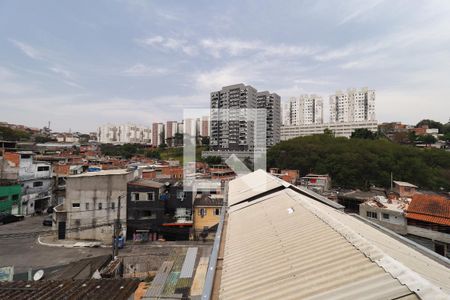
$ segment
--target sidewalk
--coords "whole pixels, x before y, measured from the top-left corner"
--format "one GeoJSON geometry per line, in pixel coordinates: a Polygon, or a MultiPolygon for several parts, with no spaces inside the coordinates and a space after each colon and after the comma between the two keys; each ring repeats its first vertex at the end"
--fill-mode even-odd
{"type": "Polygon", "coordinates": [[[86,240],[58,240],[56,236],[52,235],[50,236],[39,236],[37,240],[40,245],[51,247],[62,247],[69,248],[86,247],[95,248],[93,247],[111,248],[111,246],[109,245],[103,245],[102,242],[98,241],[86,240]]]}

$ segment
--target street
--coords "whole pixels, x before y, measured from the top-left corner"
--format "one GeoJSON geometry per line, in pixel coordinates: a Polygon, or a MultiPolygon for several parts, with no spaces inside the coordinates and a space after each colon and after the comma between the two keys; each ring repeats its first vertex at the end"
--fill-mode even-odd
{"type": "Polygon", "coordinates": [[[108,248],[71,248],[51,247],[38,245],[36,232],[50,231],[52,227],[43,226],[42,222],[45,216],[34,216],[32,217],[26,217],[23,221],[2,225],[0,225],[0,267],[5,266],[15,266],[15,274],[26,272],[30,267],[36,269],[62,265],[84,258],[108,254],[112,251],[108,248]]]}

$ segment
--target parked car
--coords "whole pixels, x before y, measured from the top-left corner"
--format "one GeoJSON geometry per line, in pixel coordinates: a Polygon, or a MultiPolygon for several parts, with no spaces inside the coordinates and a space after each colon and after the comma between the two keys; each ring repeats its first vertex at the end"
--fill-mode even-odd
{"type": "Polygon", "coordinates": [[[52,216],[49,216],[44,219],[42,224],[44,225],[42,226],[51,226],[53,225],[53,221],[52,216]]]}
{"type": "Polygon", "coordinates": [[[13,215],[9,213],[0,213],[0,223],[6,224],[9,223],[20,221],[24,219],[24,216],[22,215],[13,215]]]}

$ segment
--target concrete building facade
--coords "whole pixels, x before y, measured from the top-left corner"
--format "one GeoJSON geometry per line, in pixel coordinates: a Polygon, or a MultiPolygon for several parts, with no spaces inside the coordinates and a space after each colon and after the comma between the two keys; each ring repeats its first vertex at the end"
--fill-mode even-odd
{"type": "Polygon", "coordinates": [[[266,109],[266,146],[271,147],[276,144],[280,141],[281,114],[281,101],[280,96],[275,93],[271,93],[267,91],[257,92],[257,109],[266,109]]]}
{"type": "Polygon", "coordinates": [[[152,145],[153,147],[157,147],[160,145],[165,143],[165,127],[163,123],[153,123],[152,126],[152,145]]]}
{"type": "Polygon", "coordinates": [[[319,134],[323,134],[326,129],[331,130],[336,137],[345,137],[349,138],[356,129],[360,129],[364,128],[372,131],[373,132],[377,132],[378,128],[377,121],[366,121],[364,122],[358,122],[336,123],[312,124],[305,125],[289,126],[281,126],[281,140],[286,140],[297,137],[302,136],[307,136],[319,134]]]}
{"type": "Polygon", "coordinates": [[[330,105],[330,122],[334,123],[359,122],[376,121],[375,108],[375,90],[370,90],[366,87],[361,89],[350,89],[346,92],[338,91],[329,97],[330,105]]]}
{"type": "Polygon", "coordinates": [[[211,113],[211,138],[210,145],[213,150],[218,151],[244,151],[253,150],[254,144],[254,121],[249,120],[255,120],[256,116],[252,115],[252,110],[257,109],[257,90],[249,85],[238,84],[227,86],[218,91],[210,93],[211,113]]]}
{"type": "Polygon", "coordinates": [[[315,95],[306,95],[306,94],[299,97],[294,97],[290,98],[287,102],[283,104],[283,125],[291,126],[293,125],[316,124],[323,124],[323,100],[321,96],[315,95]]]}
{"type": "Polygon", "coordinates": [[[129,143],[148,144],[151,140],[151,128],[143,126],[132,124],[107,124],[100,126],[97,130],[97,137],[99,143],[124,144],[129,143]]]}
{"type": "Polygon", "coordinates": [[[112,242],[114,223],[118,215],[118,210],[120,210],[120,221],[122,225],[121,234],[126,237],[127,203],[126,195],[127,189],[127,183],[140,176],[138,171],[128,171],[124,169],[83,173],[78,175],[68,176],[66,180],[66,198],[64,203],[55,207],[56,221],[59,239],[92,240],[97,240],[110,245],[112,242]],[[119,206],[119,196],[121,198],[119,206]]]}

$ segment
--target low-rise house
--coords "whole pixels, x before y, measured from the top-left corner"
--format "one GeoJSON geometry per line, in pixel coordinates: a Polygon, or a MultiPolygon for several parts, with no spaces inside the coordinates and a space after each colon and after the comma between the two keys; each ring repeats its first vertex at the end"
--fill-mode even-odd
{"type": "Polygon", "coordinates": [[[1,179],[14,180],[22,186],[20,203],[18,210],[20,214],[29,215],[36,213],[40,213],[46,210],[51,203],[52,193],[52,171],[51,164],[46,162],[35,162],[33,152],[29,151],[22,151],[18,152],[4,152],[2,161],[0,163],[2,172],[0,172],[1,179]]]}
{"type": "Polygon", "coordinates": [[[165,186],[163,183],[157,182],[147,179],[138,179],[128,183],[127,188],[127,238],[136,241],[149,241],[156,240],[163,237],[161,230],[163,222],[165,224],[165,203],[162,196],[165,191],[165,186]]]}
{"type": "Polygon", "coordinates": [[[0,213],[7,213],[16,215],[19,214],[20,201],[21,193],[21,186],[14,182],[8,181],[4,181],[0,180],[0,213]]]}
{"type": "Polygon", "coordinates": [[[331,186],[331,179],[329,175],[327,174],[322,175],[316,174],[307,174],[307,175],[301,178],[300,179],[300,184],[303,186],[307,187],[307,188],[319,193],[324,192],[329,190],[331,186]]]}
{"type": "Polygon", "coordinates": [[[299,179],[300,175],[298,170],[294,170],[286,169],[281,170],[278,168],[270,168],[269,173],[270,171],[270,174],[279,178],[292,184],[297,184],[297,182],[299,179]]]}
{"type": "Polygon", "coordinates": [[[221,213],[223,205],[223,195],[217,194],[199,194],[195,197],[194,204],[194,213],[193,222],[194,220],[193,233],[194,239],[214,239],[214,234],[216,230],[214,230],[219,222],[221,217],[221,213]]]}
{"type": "Polygon", "coordinates": [[[118,216],[122,227],[120,231],[122,236],[126,236],[127,207],[126,202],[127,183],[139,177],[139,171],[131,171],[124,169],[108,170],[94,172],[89,172],[77,175],[68,176],[66,180],[66,198],[64,203],[55,207],[56,221],[58,232],[58,239],[64,239],[97,240],[108,244],[112,243],[113,229],[113,225],[118,216]]]}
{"type": "Polygon", "coordinates": [[[406,211],[407,229],[408,237],[420,244],[450,259],[450,199],[442,196],[434,195],[417,194],[413,198],[406,211]]]}
{"type": "Polygon", "coordinates": [[[407,205],[405,202],[396,200],[390,200],[382,196],[377,196],[372,199],[361,204],[359,212],[360,216],[385,227],[395,232],[403,235],[407,233],[406,223],[406,219],[404,215],[404,210],[407,205]]]}
{"type": "Polygon", "coordinates": [[[398,195],[402,198],[410,198],[414,196],[417,192],[417,189],[418,187],[410,183],[401,181],[393,181],[394,187],[394,192],[398,193],[398,195]]]}
{"type": "Polygon", "coordinates": [[[127,196],[128,214],[127,218],[128,228],[128,233],[127,238],[137,241],[148,241],[160,239],[171,240],[185,240],[189,239],[189,233],[192,227],[192,192],[184,192],[182,181],[169,178],[155,178],[151,180],[147,179],[141,179],[135,180],[129,183],[127,189],[127,196]]]}

